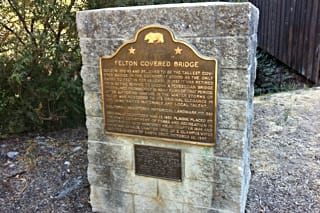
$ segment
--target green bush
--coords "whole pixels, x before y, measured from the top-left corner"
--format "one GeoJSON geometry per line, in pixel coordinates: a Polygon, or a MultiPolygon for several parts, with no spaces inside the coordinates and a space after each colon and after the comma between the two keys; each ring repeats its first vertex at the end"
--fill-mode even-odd
{"type": "Polygon", "coordinates": [[[79,74],[81,66],[81,59],[75,23],[75,11],[84,7],[74,0],[67,1],[61,0],[52,1],[36,0],[30,1],[8,0],[0,2],[0,11],[2,15],[0,22],[0,39],[1,43],[0,50],[0,134],[45,129],[51,129],[76,125],[82,125],[84,122],[84,113],[82,83],[79,74]]]}

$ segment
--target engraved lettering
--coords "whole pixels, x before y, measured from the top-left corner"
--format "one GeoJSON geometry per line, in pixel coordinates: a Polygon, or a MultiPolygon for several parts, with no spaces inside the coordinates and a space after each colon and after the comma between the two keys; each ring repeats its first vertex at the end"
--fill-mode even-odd
{"type": "Polygon", "coordinates": [[[199,66],[199,62],[197,61],[174,61],[174,67],[178,67],[191,68],[198,68],[199,66]]]}
{"type": "Polygon", "coordinates": [[[136,61],[127,61],[119,60],[115,60],[114,63],[115,65],[120,66],[138,66],[138,62],[136,61]]]}
{"type": "Polygon", "coordinates": [[[171,62],[169,61],[140,61],[140,66],[144,67],[148,67],[152,66],[157,67],[169,67],[171,66],[171,62]]]}

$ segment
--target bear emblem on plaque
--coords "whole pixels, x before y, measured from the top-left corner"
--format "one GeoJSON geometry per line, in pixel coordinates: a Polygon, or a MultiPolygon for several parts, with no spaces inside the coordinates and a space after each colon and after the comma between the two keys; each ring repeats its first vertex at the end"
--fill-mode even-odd
{"type": "Polygon", "coordinates": [[[148,42],[146,43],[153,44],[156,43],[154,44],[164,43],[163,33],[162,35],[162,33],[154,32],[148,32],[150,33],[146,34],[144,40],[148,42]]]}

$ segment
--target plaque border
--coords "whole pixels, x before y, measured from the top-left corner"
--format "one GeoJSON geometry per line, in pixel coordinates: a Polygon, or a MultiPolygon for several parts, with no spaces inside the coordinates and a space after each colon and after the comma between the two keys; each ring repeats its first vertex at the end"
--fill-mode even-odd
{"type": "Polygon", "coordinates": [[[107,134],[116,136],[127,137],[131,138],[134,137],[151,140],[151,141],[158,140],[165,142],[175,143],[182,144],[188,144],[202,146],[211,147],[215,146],[217,137],[217,91],[218,87],[217,83],[218,71],[218,62],[216,58],[204,56],[197,52],[196,48],[194,46],[187,43],[181,40],[177,40],[174,35],[172,31],[167,27],[160,25],[147,25],[138,29],[136,32],[134,39],[128,40],[122,43],[112,55],[108,56],[103,56],[99,58],[100,82],[101,91],[102,95],[102,108],[104,125],[104,132],[107,134]],[[176,139],[164,138],[153,136],[147,136],[123,133],[110,132],[106,130],[106,124],[105,99],[104,101],[105,93],[104,95],[103,73],[101,64],[103,59],[110,59],[114,58],[123,47],[129,44],[135,43],[140,33],[149,28],[159,28],[169,32],[171,38],[174,42],[183,44],[189,47],[194,53],[198,57],[203,60],[210,61],[215,61],[214,85],[213,100],[214,104],[213,123],[213,142],[211,143],[191,141],[180,139],[176,139]]]}

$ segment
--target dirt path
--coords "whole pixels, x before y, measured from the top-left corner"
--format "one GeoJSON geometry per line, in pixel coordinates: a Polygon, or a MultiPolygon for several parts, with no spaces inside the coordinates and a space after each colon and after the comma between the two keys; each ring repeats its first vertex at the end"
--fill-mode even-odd
{"type": "Polygon", "coordinates": [[[255,108],[254,131],[251,154],[251,164],[252,176],[247,205],[247,212],[313,212],[317,213],[320,212],[320,87],[308,90],[300,90],[293,92],[282,93],[264,96],[255,98],[255,108]]]}

